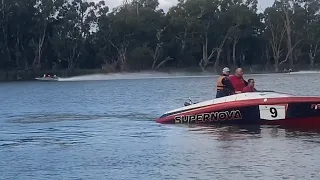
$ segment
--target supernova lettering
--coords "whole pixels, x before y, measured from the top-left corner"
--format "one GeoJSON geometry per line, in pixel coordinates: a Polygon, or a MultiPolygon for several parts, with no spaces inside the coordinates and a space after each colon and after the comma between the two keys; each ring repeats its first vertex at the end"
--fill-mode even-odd
{"type": "Polygon", "coordinates": [[[233,110],[231,111],[225,111],[219,112],[205,113],[193,115],[189,115],[175,116],[174,119],[176,124],[193,123],[200,123],[209,122],[220,121],[233,120],[237,120],[242,119],[242,116],[240,111],[238,110],[233,110]]]}

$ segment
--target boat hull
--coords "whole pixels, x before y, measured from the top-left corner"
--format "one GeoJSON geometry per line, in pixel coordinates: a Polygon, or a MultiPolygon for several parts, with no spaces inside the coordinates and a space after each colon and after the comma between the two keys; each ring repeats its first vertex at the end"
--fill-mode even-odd
{"type": "Polygon", "coordinates": [[[272,125],[300,125],[298,124],[307,125],[318,125],[320,128],[320,97],[282,97],[278,98],[272,98],[264,99],[262,98],[236,101],[207,105],[200,107],[190,108],[185,110],[169,112],[164,114],[155,121],[159,123],[180,124],[249,124],[272,125]]]}
{"type": "Polygon", "coordinates": [[[40,78],[35,78],[35,80],[44,81],[57,81],[60,79],[58,78],[52,78],[44,77],[46,78],[42,77],[40,78]]]}

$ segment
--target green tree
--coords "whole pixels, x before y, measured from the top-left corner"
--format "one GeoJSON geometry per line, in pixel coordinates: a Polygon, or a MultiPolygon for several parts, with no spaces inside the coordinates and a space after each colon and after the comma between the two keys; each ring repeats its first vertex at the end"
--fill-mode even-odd
{"type": "Polygon", "coordinates": [[[265,9],[263,13],[257,13],[257,0],[179,0],[177,4],[171,7],[167,13],[160,9],[158,0],[134,0],[110,10],[103,0],[97,3],[79,0],[3,0],[0,3],[0,69],[4,71],[29,71],[58,70],[71,71],[75,69],[104,69],[108,71],[115,71],[169,68],[200,68],[204,71],[212,68],[219,72],[222,66],[248,66],[252,69],[256,68],[272,69],[277,72],[285,68],[294,68],[298,69],[304,67],[316,68],[320,63],[320,0],[275,0],[273,5],[265,9]]]}

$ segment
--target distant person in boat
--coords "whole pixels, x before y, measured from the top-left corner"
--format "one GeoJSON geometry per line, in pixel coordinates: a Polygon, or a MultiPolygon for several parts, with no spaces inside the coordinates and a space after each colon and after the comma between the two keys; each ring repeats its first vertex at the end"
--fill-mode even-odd
{"type": "Polygon", "coordinates": [[[292,71],[291,67],[289,70],[285,69],[284,68],[284,73],[289,73],[289,75],[292,71]]]}
{"type": "Polygon", "coordinates": [[[229,80],[230,69],[227,67],[225,67],[222,72],[223,74],[218,78],[217,83],[217,87],[216,98],[218,98],[231,95],[232,94],[234,94],[234,89],[230,81],[229,80]]]}
{"type": "Polygon", "coordinates": [[[248,84],[242,91],[243,93],[248,92],[256,92],[257,91],[254,86],[255,86],[255,84],[254,79],[248,79],[248,84]]]}
{"type": "Polygon", "coordinates": [[[243,79],[243,72],[242,68],[237,68],[235,71],[235,75],[229,77],[229,79],[231,83],[235,90],[235,92],[236,94],[241,93],[244,88],[245,87],[249,84],[243,79]]]}

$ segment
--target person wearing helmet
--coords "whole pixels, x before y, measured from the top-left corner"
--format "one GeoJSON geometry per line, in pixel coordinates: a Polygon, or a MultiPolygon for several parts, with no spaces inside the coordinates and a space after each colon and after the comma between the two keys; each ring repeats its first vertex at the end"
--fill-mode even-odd
{"type": "Polygon", "coordinates": [[[218,78],[217,83],[217,87],[216,98],[225,97],[223,96],[228,96],[235,93],[235,92],[234,88],[229,80],[230,69],[227,67],[225,67],[222,72],[224,73],[218,78]]]}

